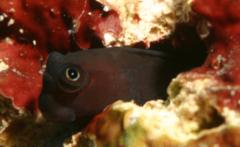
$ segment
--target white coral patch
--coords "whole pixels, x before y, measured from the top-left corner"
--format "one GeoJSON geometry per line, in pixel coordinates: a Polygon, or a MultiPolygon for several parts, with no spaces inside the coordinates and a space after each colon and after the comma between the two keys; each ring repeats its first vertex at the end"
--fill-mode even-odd
{"type": "Polygon", "coordinates": [[[2,72],[8,70],[9,66],[2,60],[0,58],[0,72],[2,72]]]}
{"type": "MultiPolygon", "coordinates": [[[[135,0],[131,1],[127,0],[97,0],[102,4],[118,12],[121,24],[122,29],[122,33],[116,39],[115,37],[115,42],[120,42],[124,45],[130,45],[139,42],[143,41],[148,45],[150,42],[159,40],[167,37],[174,31],[176,23],[180,20],[186,20],[185,18],[188,14],[190,10],[190,5],[189,0],[135,0]],[[180,15],[183,14],[183,16],[180,15]]],[[[104,41],[106,46],[110,46],[109,41],[104,41]]]]}
{"type": "Polygon", "coordinates": [[[240,113],[236,111],[232,110],[228,109],[230,108],[224,107],[223,111],[223,115],[225,119],[226,123],[234,126],[239,126],[240,124],[240,113]]]}

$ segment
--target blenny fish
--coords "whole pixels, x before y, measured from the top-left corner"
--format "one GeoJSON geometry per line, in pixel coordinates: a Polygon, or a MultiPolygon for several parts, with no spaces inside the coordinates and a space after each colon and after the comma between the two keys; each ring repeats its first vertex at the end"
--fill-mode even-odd
{"type": "Polygon", "coordinates": [[[138,104],[142,104],[146,101],[166,97],[166,88],[171,79],[176,75],[172,58],[159,51],[123,47],[121,48],[99,49],[93,49],[71,53],[64,55],[57,52],[50,53],[43,79],[43,87],[39,101],[39,107],[41,111],[46,118],[54,121],[69,122],[86,118],[90,118],[103,110],[108,105],[118,100],[128,101],[133,100],[138,104]]]}

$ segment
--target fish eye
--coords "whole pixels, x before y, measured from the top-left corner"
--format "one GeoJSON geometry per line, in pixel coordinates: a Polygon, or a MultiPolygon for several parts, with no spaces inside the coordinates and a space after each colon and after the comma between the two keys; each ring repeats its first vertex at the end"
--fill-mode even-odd
{"type": "Polygon", "coordinates": [[[62,91],[68,93],[73,93],[77,92],[81,90],[87,85],[89,81],[89,77],[88,74],[81,66],[67,63],[63,65],[62,66],[60,69],[60,73],[56,76],[57,88],[62,91]]]}
{"type": "Polygon", "coordinates": [[[66,67],[65,74],[66,78],[69,80],[74,82],[79,80],[80,78],[80,73],[78,69],[73,67],[68,67],[67,69],[66,67]]]}

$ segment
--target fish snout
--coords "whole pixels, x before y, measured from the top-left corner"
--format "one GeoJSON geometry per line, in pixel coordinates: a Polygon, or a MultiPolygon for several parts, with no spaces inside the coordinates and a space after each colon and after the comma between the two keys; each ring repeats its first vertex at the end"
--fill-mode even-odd
{"type": "Polygon", "coordinates": [[[51,52],[48,56],[46,68],[45,72],[47,72],[52,75],[56,75],[55,76],[59,73],[59,69],[60,69],[62,64],[64,60],[64,55],[60,54],[62,53],[55,52],[51,52]]]}
{"type": "Polygon", "coordinates": [[[51,52],[50,54],[49,52],[48,59],[48,63],[50,63],[50,64],[57,61],[61,61],[64,57],[64,55],[58,52],[51,52]]]}
{"type": "Polygon", "coordinates": [[[56,86],[58,78],[59,77],[61,76],[61,70],[62,66],[61,62],[65,61],[64,60],[64,56],[60,53],[56,52],[53,52],[49,54],[46,66],[46,68],[43,74],[43,87],[42,91],[52,92],[56,90],[57,86],[56,86]]]}

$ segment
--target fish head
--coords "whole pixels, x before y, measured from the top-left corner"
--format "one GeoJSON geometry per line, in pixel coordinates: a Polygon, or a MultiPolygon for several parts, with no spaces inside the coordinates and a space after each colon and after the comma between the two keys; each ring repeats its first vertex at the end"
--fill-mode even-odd
{"type": "Polygon", "coordinates": [[[126,80],[119,78],[118,66],[111,62],[110,56],[100,51],[79,51],[81,52],[70,53],[66,55],[56,52],[50,53],[48,59],[45,71],[43,77],[43,86],[39,100],[39,106],[40,110],[45,118],[49,120],[65,122],[71,122],[77,120],[81,120],[88,117],[92,116],[101,111],[109,104],[115,101],[115,95],[120,92],[127,93],[122,91],[127,89],[127,84],[122,84],[126,80]]]}
{"type": "Polygon", "coordinates": [[[45,71],[43,77],[43,88],[39,100],[39,107],[44,116],[48,119],[56,121],[72,121],[76,119],[76,115],[74,109],[70,107],[80,92],[87,86],[89,81],[88,75],[89,74],[82,69],[80,64],[76,64],[71,62],[67,60],[65,56],[57,52],[54,52],[49,54],[48,60],[45,71]]]}

